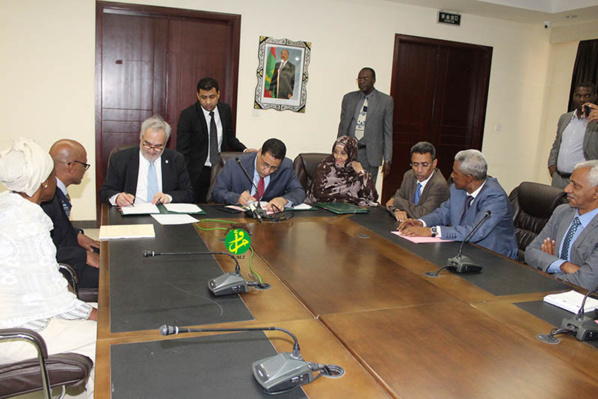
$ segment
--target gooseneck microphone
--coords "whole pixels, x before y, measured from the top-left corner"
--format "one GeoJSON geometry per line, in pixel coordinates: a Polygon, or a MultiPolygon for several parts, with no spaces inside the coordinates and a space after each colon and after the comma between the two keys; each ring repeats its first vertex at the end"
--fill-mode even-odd
{"type": "MultiPolygon", "coordinates": [[[[263,209],[262,209],[260,204],[261,196],[255,201],[248,201],[247,206],[250,209],[246,213],[247,216],[252,217],[258,219],[263,224],[263,218],[268,213],[263,209]]],[[[242,170],[244,174],[255,190],[256,194],[260,192],[259,191],[249,174],[242,164],[239,157],[235,157],[235,160],[238,164],[242,170]]]]}
{"type": "Polygon", "coordinates": [[[451,270],[457,273],[466,273],[481,272],[482,267],[474,263],[469,257],[462,255],[463,246],[470,241],[471,238],[474,234],[484,222],[486,220],[490,217],[492,211],[487,210],[482,218],[466,236],[461,244],[457,256],[447,259],[447,264],[434,272],[426,272],[425,275],[431,277],[437,277],[442,270],[447,269],[451,270]]]}
{"type": "Polygon", "coordinates": [[[209,290],[216,296],[228,295],[248,292],[250,286],[259,289],[266,289],[271,288],[269,284],[250,281],[246,281],[241,274],[240,270],[240,266],[236,257],[229,253],[223,252],[156,252],[149,250],[143,250],[143,257],[170,256],[209,255],[225,255],[231,257],[235,262],[235,272],[233,273],[227,272],[220,276],[209,280],[208,285],[209,290]]]}
{"type": "Polygon", "coordinates": [[[159,330],[161,335],[165,336],[183,333],[198,332],[230,332],[253,331],[280,331],[290,335],[294,342],[292,353],[285,352],[257,361],[252,364],[252,368],[254,377],[266,393],[282,393],[287,392],[302,385],[310,383],[321,376],[336,377],[341,377],[344,373],[344,369],[336,365],[326,365],[318,363],[307,362],[302,358],[298,341],[295,335],[288,330],[282,328],[276,327],[234,328],[207,328],[209,329],[183,327],[163,325],[159,330]],[[314,377],[313,373],[317,371],[321,372],[318,376],[314,377]]]}

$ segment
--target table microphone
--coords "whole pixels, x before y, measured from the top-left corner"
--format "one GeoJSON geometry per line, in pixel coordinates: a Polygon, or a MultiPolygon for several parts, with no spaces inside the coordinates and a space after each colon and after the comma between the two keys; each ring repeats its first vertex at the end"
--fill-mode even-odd
{"type": "MultiPolygon", "coordinates": [[[[258,219],[263,224],[263,218],[268,213],[263,209],[262,209],[260,204],[261,196],[255,201],[248,201],[247,206],[250,209],[246,213],[247,216],[258,219]]],[[[256,191],[254,192],[259,193],[259,191],[253,180],[249,175],[249,174],[242,164],[239,157],[235,157],[235,160],[238,164],[246,177],[256,191]]]]}
{"type": "Polygon", "coordinates": [[[234,259],[236,265],[234,273],[226,272],[221,276],[208,280],[208,289],[216,296],[228,295],[249,292],[249,286],[255,287],[258,289],[266,289],[270,288],[270,284],[246,281],[241,274],[240,270],[240,266],[236,257],[229,253],[223,252],[156,252],[149,250],[144,250],[143,257],[167,256],[180,255],[227,255],[234,259]]]}
{"type": "Polygon", "coordinates": [[[448,264],[434,272],[426,272],[425,275],[436,278],[441,270],[446,269],[453,271],[456,273],[467,273],[480,272],[483,267],[476,264],[468,257],[462,255],[463,245],[467,243],[487,218],[491,216],[491,211],[487,210],[481,220],[478,222],[461,243],[458,254],[454,257],[448,259],[447,263],[448,264]]]}
{"type": "Polygon", "coordinates": [[[196,332],[271,331],[281,331],[291,336],[294,341],[293,353],[284,352],[252,363],[252,368],[254,377],[266,393],[282,393],[287,392],[297,387],[313,382],[318,376],[314,377],[313,372],[320,371],[320,375],[324,375],[330,377],[339,377],[344,374],[344,370],[339,366],[307,362],[302,358],[298,341],[295,335],[286,329],[275,327],[233,328],[217,328],[201,329],[164,325],[159,328],[160,334],[164,336],[183,333],[196,332]]]}

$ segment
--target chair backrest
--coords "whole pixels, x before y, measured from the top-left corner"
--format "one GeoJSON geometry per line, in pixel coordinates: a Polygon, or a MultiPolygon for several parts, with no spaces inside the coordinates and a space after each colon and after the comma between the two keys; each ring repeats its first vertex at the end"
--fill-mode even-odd
{"type": "Polygon", "coordinates": [[[525,248],[532,242],[545,226],[556,207],[567,202],[565,192],[558,188],[538,183],[530,182],[523,182],[511,192],[509,196],[513,213],[513,218],[519,250],[519,260],[523,261],[525,248]]]}
{"type": "Polygon", "coordinates": [[[106,176],[108,176],[108,171],[110,166],[110,162],[113,155],[120,151],[130,148],[134,147],[138,147],[138,144],[134,144],[132,145],[123,145],[115,147],[111,150],[108,158],[107,167],[106,176]]]}
{"type": "Polygon", "coordinates": [[[294,159],[293,166],[294,171],[304,189],[307,190],[311,186],[315,172],[317,167],[326,157],[330,155],[329,153],[301,153],[294,159]]]}
{"type": "Polygon", "coordinates": [[[208,203],[213,203],[211,197],[212,192],[215,181],[218,175],[226,163],[231,160],[243,154],[243,152],[229,152],[220,152],[220,159],[217,165],[213,165],[211,169],[210,184],[209,189],[207,193],[207,199],[208,203]]]}

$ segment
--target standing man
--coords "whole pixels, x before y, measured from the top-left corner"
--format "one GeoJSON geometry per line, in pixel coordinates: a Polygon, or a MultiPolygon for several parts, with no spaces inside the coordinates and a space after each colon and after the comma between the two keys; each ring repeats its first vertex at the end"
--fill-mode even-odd
{"type": "Polygon", "coordinates": [[[583,114],[583,103],[595,103],[597,99],[596,84],[589,82],[585,82],[578,85],[573,94],[574,111],[562,115],[559,120],[556,137],[549,155],[548,164],[549,173],[552,177],[552,186],[563,189],[568,185],[570,177],[575,165],[583,161],[598,159],[598,121],[590,122],[583,114]]]}
{"type": "Polygon", "coordinates": [[[598,159],[577,164],[565,189],[569,203],[557,207],[546,225],[540,233],[526,249],[525,254],[525,261],[531,266],[552,274],[559,279],[572,283],[587,289],[594,287],[598,282],[598,159]]]}
{"type": "Polygon", "coordinates": [[[112,154],[109,161],[108,174],[100,190],[100,201],[109,203],[114,206],[128,206],[138,203],[166,204],[172,202],[188,203],[193,201],[193,191],[185,165],[185,160],[181,154],[165,147],[171,132],[170,125],[159,116],[153,116],[143,122],[140,133],[140,147],[131,147],[112,154]]]}
{"type": "Polygon", "coordinates": [[[56,260],[60,263],[68,263],[76,270],[80,288],[97,288],[99,279],[99,242],[85,235],[81,229],[76,229],[69,219],[72,206],[67,189],[72,184],[76,185],[80,184],[85,173],[91,167],[87,162],[87,154],[85,149],[78,141],[63,139],[54,143],[50,149],[50,155],[53,159],[57,184],[56,190],[52,200],[42,203],[41,206],[44,211],[52,220],[54,228],[51,232],[51,236],[57,251],[56,260]]]}
{"type": "Polygon", "coordinates": [[[272,98],[291,99],[293,95],[295,80],[295,65],[288,61],[289,55],[287,48],[281,51],[281,62],[276,63],[269,89],[272,98]]]}
{"type": "Polygon", "coordinates": [[[231,107],[227,104],[219,102],[219,85],[215,79],[208,77],[200,80],[197,85],[197,102],[181,112],[177,128],[177,150],[183,154],[193,189],[196,203],[205,203],[207,193],[210,187],[211,167],[219,162],[219,153],[223,151],[246,151],[246,146],[237,139],[234,132],[231,107]]]}
{"type": "Polygon", "coordinates": [[[393,214],[398,221],[402,222],[409,218],[419,218],[433,211],[449,198],[449,188],[445,179],[440,170],[436,168],[437,164],[436,151],[434,146],[428,142],[419,142],[411,148],[411,169],[405,173],[399,190],[397,190],[396,194],[387,201],[386,206],[389,211],[393,214]]]}
{"type": "Polygon", "coordinates": [[[447,240],[462,241],[486,215],[488,210],[491,214],[472,236],[469,241],[513,259],[517,259],[518,249],[510,202],[507,195],[496,179],[487,176],[487,163],[482,153],[476,150],[465,150],[457,153],[453,167],[452,177],[454,182],[450,189],[450,198],[433,212],[419,219],[408,219],[399,226],[398,230],[408,236],[437,236],[447,240]]]}
{"type": "Polygon", "coordinates": [[[382,164],[384,177],[388,175],[392,158],[393,122],[393,110],[394,106],[392,97],[377,91],[374,86],[376,80],[375,71],[367,66],[360,71],[357,80],[359,91],[350,92],[343,97],[340,121],[337,138],[344,135],[355,137],[358,141],[358,154],[357,161],[371,174],[375,185],[379,168],[382,164]]]}

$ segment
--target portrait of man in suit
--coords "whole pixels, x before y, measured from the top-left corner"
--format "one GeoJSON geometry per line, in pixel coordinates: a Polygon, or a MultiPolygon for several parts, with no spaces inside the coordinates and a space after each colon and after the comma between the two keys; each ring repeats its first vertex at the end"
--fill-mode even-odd
{"type": "Polygon", "coordinates": [[[269,90],[270,94],[273,98],[284,99],[291,99],[293,95],[295,83],[295,65],[289,61],[289,51],[286,49],[282,49],[280,57],[282,61],[276,63],[274,71],[272,76],[269,90]]]}

